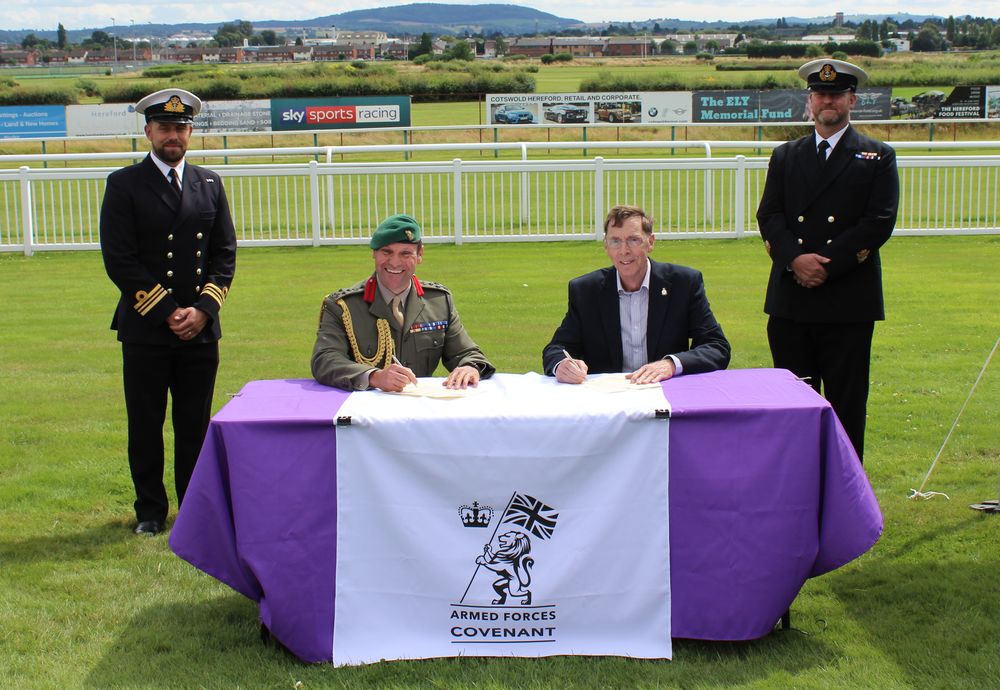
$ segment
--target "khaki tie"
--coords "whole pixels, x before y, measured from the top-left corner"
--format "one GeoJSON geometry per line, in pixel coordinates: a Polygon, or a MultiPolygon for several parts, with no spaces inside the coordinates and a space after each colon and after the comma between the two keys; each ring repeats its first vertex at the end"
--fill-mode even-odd
{"type": "Polygon", "coordinates": [[[404,313],[403,315],[401,300],[399,296],[392,297],[391,306],[391,311],[399,327],[402,328],[404,320],[404,313]]]}

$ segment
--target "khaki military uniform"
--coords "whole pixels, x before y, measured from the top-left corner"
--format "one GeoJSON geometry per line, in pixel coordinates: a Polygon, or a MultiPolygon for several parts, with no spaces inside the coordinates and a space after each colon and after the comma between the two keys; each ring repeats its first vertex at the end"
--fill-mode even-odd
{"type": "Polygon", "coordinates": [[[345,326],[340,300],[347,305],[357,347],[363,358],[374,358],[379,352],[379,319],[387,323],[395,357],[418,377],[431,377],[441,362],[450,371],[459,366],[473,366],[484,380],[493,374],[495,369],[465,330],[455,309],[450,291],[442,285],[430,282],[421,283],[415,279],[406,302],[403,327],[398,326],[372,277],[349,288],[328,295],[323,302],[318,331],[311,362],[313,376],[319,383],[347,390],[363,389],[367,381],[366,373],[375,368],[384,368],[386,356],[374,363],[358,362],[345,326]]]}

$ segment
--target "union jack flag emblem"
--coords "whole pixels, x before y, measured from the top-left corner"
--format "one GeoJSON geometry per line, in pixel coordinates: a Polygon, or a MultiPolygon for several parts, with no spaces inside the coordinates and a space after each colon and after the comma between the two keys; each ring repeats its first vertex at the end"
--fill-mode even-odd
{"type": "Polygon", "coordinates": [[[502,522],[516,525],[528,532],[542,539],[551,538],[559,515],[554,509],[531,496],[515,493],[513,499],[503,515],[502,522]]]}

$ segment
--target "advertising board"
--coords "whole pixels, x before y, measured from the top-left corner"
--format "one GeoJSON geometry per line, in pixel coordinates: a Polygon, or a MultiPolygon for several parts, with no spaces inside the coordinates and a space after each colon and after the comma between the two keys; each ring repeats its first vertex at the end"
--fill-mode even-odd
{"type": "Polygon", "coordinates": [[[84,105],[74,105],[66,106],[66,135],[72,137],[77,136],[128,135],[143,134],[144,117],[135,112],[134,104],[112,103],[114,104],[84,105]]]}
{"type": "Polygon", "coordinates": [[[286,99],[272,99],[270,110],[271,130],[276,131],[330,129],[350,129],[410,126],[410,98],[406,96],[388,96],[384,97],[286,99]]]}
{"type": "Polygon", "coordinates": [[[66,135],[66,107],[61,105],[55,106],[0,106],[0,138],[62,137],[66,135]]]}

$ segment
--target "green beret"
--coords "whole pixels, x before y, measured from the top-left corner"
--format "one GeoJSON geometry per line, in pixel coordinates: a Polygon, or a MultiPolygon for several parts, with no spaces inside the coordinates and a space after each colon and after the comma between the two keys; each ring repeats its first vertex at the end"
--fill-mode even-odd
{"type": "Polygon", "coordinates": [[[397,214],[385,219],[377,228],[370,240],[370,248],[376,250],[393,243],[404,242],[417,244],[421,243],[421,228],[415,219],[407,215],[397,214]]]}

